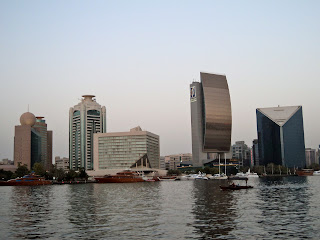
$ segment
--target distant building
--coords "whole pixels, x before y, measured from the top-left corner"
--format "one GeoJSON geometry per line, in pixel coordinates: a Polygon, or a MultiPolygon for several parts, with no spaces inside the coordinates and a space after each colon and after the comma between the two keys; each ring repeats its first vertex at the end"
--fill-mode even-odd
{"type": "Polygon", "coordinates": [[[319,159],[317,157],[316,149],[306,148],[305,150],[306,162],[306,166],[309,167],[313,164],[319,164],[319,159]]]}
{"type": "Polygon", "coordinates": [[[58,157],[60,156],[56,156],[55,159],[55,165],[57,169],[62,169],[67,172],[70,169],[69,158],[64,157],[62,158],[58,157]]]}
{"type": "Polygon", "coordinates": [[[8,159],[9,158],[4,158],[6,159],[2,159],[2,162],[1,160],[0,164],[7,165],[13,165],[14,164],[13,161],[8,159]]]}
{"type": "Polygon", "coordinates": [[[236,141],[234,145],[232,145],[232,159],[238,159],[240,163],[240,165],[245,166],[250,166],[251,154],[251,149],[246,145],[244,141],[236,141]]]}
{"type": "Polygon", "coordinates": [[[24,165],[31,169],[35,163],[42,163],[42,164],[46,170],[50,169],[52,162],[52,154],[50,156],[50,152],[52,153],[52,131],[47,131],[47,126],[43,118],[37,119],[31,112],[27,112],[21,115],[20,120],[21,125],[15,126],[14,149],[14,162],[15,166],[24,165]]]}
{"type": "Polygon", "coordinates": [[[164,156],[160,156],[160,169],[165,170],[166,170],[166,166],[165,157],[164,156]]]}
{"type": "Polygon", "coordinates": [[[150,168],[159,169],[160,165],[160,159],[159,136],[148,131],[144,131],[139,127],[135,127],[128,132],[98,133],[94,134],[94,170],[115,169],[127,169],[139,164],[138,161],[145,156],[148,160],[143,163],[148,166],[144,166],[150,168]]]}
{"type": "Polygon", "coordinates": [[[256,109],[257,119],[257,130],[259,150],[259,159],[260,165],[266,165],[271,163],[288,167],[298,167],[302,168],[306,167],[304,133],[303,123],[302,106],[290,106],[288,107],[260,108],[256,109]]]}
{"type": "Polygon", "coordinates": [[[252,145],[252,158],[254,166],[259,166],[259,148],[258,139],[254,139],[252,145]]]}
{"type": "Polygon", "coordinates": [[[36,117],[36,121],[33,127],[33,128],[37,130],[41,138],[41,148],[40,155],[41,161],[46,170],[50,170],[52,166],[52,131],[48,131],[47,129],[47,125],[44,119],[44,117],[36,117]]]}
{"type": "Polygon", "coordinates": [[[70,108],[69,115],[69,149],[70,169],[77,170],[80,168],[84,168],[86,170],[93,170],[93,133],[106,133],[106,108],[98,104],[94,98],[94,95],[83,95],[81,102],[72,108],[70,108]]]}
{"type": "Polygon", "coordinates": [[[222,75],[204,73],[200,73],[201,82],[193,82],[190,86],[191,121],[192,135],[192,144],[193,166],[198,167],[202,167],[207,162],[211,161],[211,153],[224,153],[229,152],[231,144],[231,130],[232,124],[231,109],[231,105],[228,85],[226,76],[222,75]]]}
{"type": "Polygon", "coordinates": [[[185,166],[187,165],[188,166],[192,165],[192,154],[190,153],[183,153],[181,154],[177,154],[169,155],[165,157],[165,162],[167,163],[166,170],[177,170],[178,167],[185,166]]]}

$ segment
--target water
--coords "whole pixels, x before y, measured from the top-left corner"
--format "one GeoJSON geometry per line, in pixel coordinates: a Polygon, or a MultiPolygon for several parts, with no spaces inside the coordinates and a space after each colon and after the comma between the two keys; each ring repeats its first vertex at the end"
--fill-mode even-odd
{"type": "Polygon", "coordinates": [[[191,181],[156,182],[121,184],[95,184],[36,186],[28,187],[24,186],[0,187],[0,239],[303,239],[320,239],[320,177],[313,177],[290,177],[267,179],[250,179],[249,184],[254,186],[253,189],[234,191],[221,191],[218,186],[224,182],[211,180],[207,181],[199,180],[191,181]]]}

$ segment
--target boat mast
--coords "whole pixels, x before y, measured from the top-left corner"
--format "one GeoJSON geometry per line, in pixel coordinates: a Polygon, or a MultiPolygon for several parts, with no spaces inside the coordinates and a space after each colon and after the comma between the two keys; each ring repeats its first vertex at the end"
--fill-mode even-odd
{"type": "Polygon", "coordinates": [[[227,176],[226,169],[226,153],[224,153],[225,159],[225,167],[224,165],[225,169],[225,176],[227,176]]]}
{"type": "Polygon", "coordinates": [[[220,175],[220,152],[219,154],[219,177],[220,175]]]}

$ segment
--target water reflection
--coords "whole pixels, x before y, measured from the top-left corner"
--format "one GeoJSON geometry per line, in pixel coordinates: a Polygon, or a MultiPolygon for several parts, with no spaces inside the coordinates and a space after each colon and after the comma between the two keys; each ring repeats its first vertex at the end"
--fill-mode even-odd
{"type": "Polygon", "coordinates": [[[308,215],[309,209],[309,203],[308,184],[307,177],[284,177],[282,178],[275,178],[261,179],[261,185],[259,189],[260,191],[258,197],[261,201],[260,207],[261,209],[263,218],[261,218],[260,223],[261,228],[265,230],[266,232],[275,234],[280,238],[288,237],[291,238],[295,238],[312,237],[312,229],[310,226],[310,219],[308,215]]]}
{"type": "Polygon", "coordinates": [[[237,191],[221,191],[218,186],[223,182],[215,181],[197,181],[163,182],[127,184],[98,184],[20,187],[16,186],[0,188],[0,192],[2,203],[0,210],[0,239],[141,239],[300,239],[305,238],[318,239],[320,227],[320,193],[318,189],[320,182],[320,177],[285,177],[283,178],[265,178],[249,180],[249,185],[254,185],[253,189],[237,191]]]}
{"type": "Polygon", "coordinates": [[[195,233],[203,239],[216,239],[223,236],[227,236],[230,231],[235,227],[233,223],[235,216],[235,202],[233,197],[233,193],[229,191],[221,191],[219,185],[226,184],[226,181],[194,181],[195,189],[194,194],[195,202],[193,210],[193,214],[196,216],[196,220],[194,223],[195,233]]]}
{"type": "Polygon", "coordinates": [[[46,229],[46,224],[47,216],[50,211],[47,207],[50,203],[52,195],[52,190],[51,186],[18,186],[12,188],[11,201],[12,205],[11,209],[12,223],[10,226],[14,237],[18,239],[26,238],[30,239],[43,238],[49,238],[52,233],[46,229]]]}

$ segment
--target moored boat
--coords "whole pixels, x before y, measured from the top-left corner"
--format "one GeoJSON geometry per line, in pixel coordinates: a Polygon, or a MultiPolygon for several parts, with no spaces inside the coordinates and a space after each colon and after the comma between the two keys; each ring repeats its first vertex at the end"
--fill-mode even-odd
{"type": "Polygon", "coordinates": [[[174,181],[178,179],[177,176],[160,176],[156,178],[160,181],[174,181]]]}
{"type": "Polygon", "coordinates": [[[143,182],[145,181],[142,174],[128,170],[125,170],[125,171],[117,173],[116,175],[106,175],[103,177],[95,177],[95,180],[99,183],[126,183],[139,182],[143,182]]]}
{"type": "Polygon", "coordinates": [[[48,185],[52,184],[52,182],[51,180],[47,180],[43,177],[38,176],[40,175],[35,175],[34,173],[23,176],[22,178],[11,179],[7,181],[0,181],[0,186],[29,186],[44,185],[48,185]]]}
{"type": "Polygon", "coordinates": [[[243,186],[232,184],[228,186],[221,186],[219,187],[223,190],[233,190],[248,189],[253,188],[253,186],[249,186],[245,185],[247,186],[243,186]]]}
{"type": "Polygon", "coordinates": [[[299,170],[296,170],[296,174],[299,176],[312,176],[314,172],[314,170],[312,169],[303,169],[299,170]]]}
{"type": "Polygon", "coordinates": [[[314,171],[313,174],[315,176],[320,176],[320,170],[316,171],[314,171]]]}

